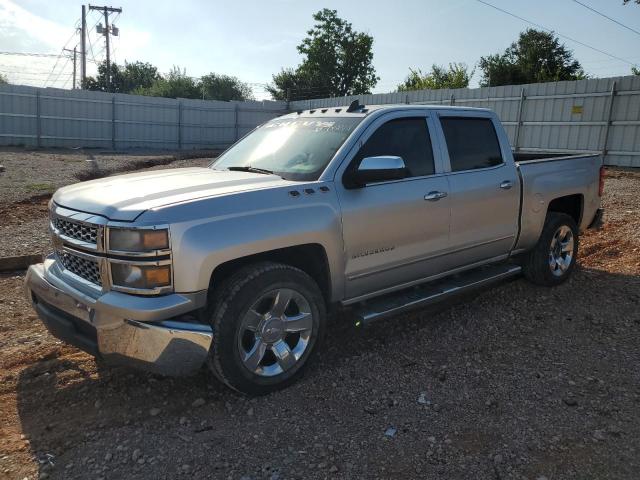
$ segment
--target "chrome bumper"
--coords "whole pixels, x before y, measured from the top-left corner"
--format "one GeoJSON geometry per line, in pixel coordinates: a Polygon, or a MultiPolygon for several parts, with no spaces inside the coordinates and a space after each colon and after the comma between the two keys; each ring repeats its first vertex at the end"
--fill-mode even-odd
{"type": "Polygon", "coordinates": [[[97,296],[84,293],[54,275],[55,260],[49,257],[44,263],[30,266],[25,281],[26,295],[46,327],[54,336],[110,363],[124,364],[167,375],[184,375],[200,368],[207,356],[211,344],[212,330],[206,325],[173,321],[169,319],[204,306],[206,302],[206,291],[189,294],[174,294],[156,297],[144,297],[115,292],[107,292],[97,296]]]}

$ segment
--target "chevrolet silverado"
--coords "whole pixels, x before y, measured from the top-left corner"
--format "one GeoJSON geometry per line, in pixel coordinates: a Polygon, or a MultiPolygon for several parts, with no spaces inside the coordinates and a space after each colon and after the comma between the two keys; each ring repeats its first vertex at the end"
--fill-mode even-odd
{"type": "Polygon", "coordinates": [[[120,175],[64,187],[55,193],[49,206],[53,253],[41,264],[30,266],[26,278],[27,296],[51,334],[109,363],[125,363],[165,374],[187,374],[207,364],[219,379],[238,391],[253,395],[267,394],[298,379],[318,348],[327,327],[327,314],[335,308],[349,306],[357,326],[522,273],[535,284],[553,286],[565,281],[575,267],[580,231],[599,221],[603,180],[601,155],[550,156],[514,154],[496,113],[483,109],[418,105],[371,106],[353,105],[294,112],[264,123],[227,150],[207,168],[183,168],[120,175]]]}

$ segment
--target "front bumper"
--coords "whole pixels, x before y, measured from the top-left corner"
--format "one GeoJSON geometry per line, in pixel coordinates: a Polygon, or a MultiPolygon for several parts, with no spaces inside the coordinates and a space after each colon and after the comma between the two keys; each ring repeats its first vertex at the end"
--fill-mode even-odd
{"type": "Polygon", "coordinates": [[[48,330],[56,337],[109,363],[124,364],[167,375],[182,375],[190,373],[200,368],[207,357],[212,337],[212,328],[206,325],[172,320],[173,318],[201,307],[206,303],[206,291],[189,294],[174,294],[155,297],[144,297],[115,292],[108,292],[95,296],[79,290],[55,275],[55,259],[51,257],[41,264],[33,265],[28,269],[25,281],[26,295],[48,330]]]}

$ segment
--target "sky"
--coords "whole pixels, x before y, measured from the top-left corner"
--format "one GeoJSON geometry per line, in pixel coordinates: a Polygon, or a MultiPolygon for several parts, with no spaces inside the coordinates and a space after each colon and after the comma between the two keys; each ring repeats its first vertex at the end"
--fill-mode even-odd
{"type": "MultiPolygon", "coordinates": [[[[268,99],[263,87],[282,67],[296,67],[302,61],[296,47],[313,24],[312,14],[325,7],[337,10],[341,17],[351,22],[356,30],[366,32],[374,37],[374,65],[380,79],[373,92],[392,92],[412,68],[429,69],[432,64],[445,65],[451,62],[463,62],[473,67],[481,56],[504,51],[529,24],[474,0],[322,0],[250,0],[220,1],[191,0],[171,1],[124,0],[108,5],[124,9],[121,15],[111,17],[121,32],[113,40],[113,57],[117,63],[140,60],[152,63],[162,72],[168,72],[174,65],[186,69],[187,74],[195,77],[211,72],[233,75],[250,84],[257,99],[268,99]]],[[[79,23],[82,2],[70,0],[0,0],[0,51],[58,54],[64,46],[71,49],[80,41],[75,31],[79,23]]],[[[494,5],[567,36],[633,63],[640,63],[640,36],[588,10],[573,0],[485,0],[494,5]]],[[[13,83],[70,88],[72,84],[72,61],[67,58],[0,55],[0,71],[13,83]]],[[[630,74],[631,65],[562,38],[591,77],[610,77],[630,74]]],[[[622,6],[622,0],[579,0],[583,3],[640,32],[640,5],[622,6]]],[[[104,59],[104,37],[98,36],[93,28],[87,68],[90,74],[95,71],[95,62],[104,59]]],[[[102,20],[98,12],[90,12],[87,21],[89,29],[102,20]]],[[[477,69],[470,86],[478,86],[481,74],[477,69]]]]}

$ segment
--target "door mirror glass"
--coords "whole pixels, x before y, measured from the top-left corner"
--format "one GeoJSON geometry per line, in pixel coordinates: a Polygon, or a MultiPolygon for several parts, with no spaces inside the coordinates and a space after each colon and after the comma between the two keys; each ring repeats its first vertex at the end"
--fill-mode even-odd
{"type": "Polygon", "coordinates": [[[398,156],[375,156],[362,159],[358,168],[354,174],[354,183],[358,186],[363,186],[369,183],[387,181],[401,179],[406,177],[408,173],[404,162],[402,158],[398,156]]]}

